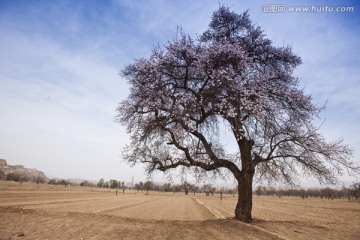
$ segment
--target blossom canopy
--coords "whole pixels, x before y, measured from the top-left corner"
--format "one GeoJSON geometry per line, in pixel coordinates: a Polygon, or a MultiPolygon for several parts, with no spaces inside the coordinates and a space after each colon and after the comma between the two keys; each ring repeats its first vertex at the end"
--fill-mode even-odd
{"type": "MultiPolygon", "coordinates": [[[[181,166],[194,169],[196,173],[212,171],[219,174],[223,170],[230,171],[239,184],[239,191],[251,193],[252,180],[256,170],[259,177],[273,180],[282,179],[291,184],[299,173],[315,176],[319,181],[333,183],[344,169],[359,171],[358,167],[350,159],[352,150],[341,141],[327,142],[313,123],[322,109],[313,104],[311,96],[306,94],[293,74],[294,69],[301,63],[301,59],[293,53],[290,47],[275,47],[259,27],[253,25],[247,12],[238,15],[222,5],[214,14],[208,30],[195,39],[183,33],[163,47],[155,47],[150,57],[137,60],[123,69],[121,74],[129,81],[131,92],[127,99],[120,104],[118,110],[118,121],[126,125],[131,136],[131,144],[125,148],[124,156],[127,161],[134,164],[138,162],[146,163],[149,172],[156,170],[164,171],[181,166]],[[224,125],[234,137],[238,147],[237,155],[226,151],[219,136],[219,124],[224,125]]],[[[239,213],[247,207],[239,207],[236,217],[245,221],[252,218],[245,213],[239,213]]]]}

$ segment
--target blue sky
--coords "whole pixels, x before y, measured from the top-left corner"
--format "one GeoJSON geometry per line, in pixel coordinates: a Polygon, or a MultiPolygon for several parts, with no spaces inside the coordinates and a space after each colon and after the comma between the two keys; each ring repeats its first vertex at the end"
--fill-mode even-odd
{"type": "MultiPolygon", "coordinates": [[[[177,25],[193,37],[206,30],[213,11],[217,9],[220,3],[227,5],[239,13],[248,10],[253,21],[260,26],[276,46],[291,45],[294,52],[302,58],[303,63],[294,73],[301,79],[301,84],[319,105],[328,103],[319,123],[326,119],[321,130],[330,141],[341,138],[354,149],[354,160],[359,161],[360,105],[360,5],[358,1],[343,1],[339,0],[325,1],[276,1],[277,4],[301,6],[354,6],[353,13],[307,12],[263,13],[262,7],[275,1],[259,0],[253,1],[172,1],[168,0],[138,1],[91,1],[79,0],[63,1],[0,0],[0,158],[7,159],[9,164],[20,164],[44,171],[49,176],[69,178],[74,177],[97,180],[102,177],[106,179],[113,178],[130,182],[133,175],[136,181],[145,180],[142,166],[131,168],[121,161],[121,149],[129,141],[125,129],[114,122],[115,108],[128,95],[128,85],[118,74],[121,69],[136,58],[147,57],[155,44],[163,44],[175,37],[177,25]]],[[[346,176],[342,180],[348,182],[354,179],[346,176]]],[[[161,173],[154,178],[161,181],[161,173]]]]}

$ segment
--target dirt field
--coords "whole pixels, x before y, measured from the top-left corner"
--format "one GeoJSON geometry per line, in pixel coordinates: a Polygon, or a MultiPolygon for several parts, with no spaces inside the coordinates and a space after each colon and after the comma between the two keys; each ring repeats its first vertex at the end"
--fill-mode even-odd
{"type": "Polygon", "coordinates": [[[345,200],[332,200],[267,197],[254,197],[253,216],[255,221],[249,225],[232,219],[237,198],[226,194],[221,202],[219,195],[207,196],[200,194],[186,196],[182,193],[161,193],[149,192],[149,196],[141,192],[126,190],[125,195],[120,192],[116,196],[114,190],[81,187],[42,185],[38,186],[34,184],[24,183],[20,187],[18,183],[0,182],[0,240],[7,239],[360,239],[360,202],[349,202],[345,200]]]}

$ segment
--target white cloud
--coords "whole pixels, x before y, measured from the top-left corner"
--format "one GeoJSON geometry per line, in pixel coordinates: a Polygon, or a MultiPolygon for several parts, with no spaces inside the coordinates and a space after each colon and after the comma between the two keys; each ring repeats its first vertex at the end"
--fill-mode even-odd
{"type": "Polygon", "coordinates": [[[59,176],[63,175],[72,176],[82,175],[89,178],[93,176],[99,177],[99,165],[108,168],[109,173],[101,172],[114,177],[122,174],[118,164],[121,160],[120,151],[126,140],[124,130],[113,121],[117,102],[124,98],[128,92],[126,86],[117,75],[119,70],[101,60],[101,52],[92,51],[89,55],[86,49],[75,51],[66,48],[51,40],[8,31],[2,41],[2,52],[0,77],[1,81],[0,98],[1,102],[0,109],[3,114],[0,124],[0,136],[1,154],[11,162],[38,168],[52,175],[59,176]]]}
{"type": "MultiPolygon", "coordinates": [[[[113,6],[97,1],[94,5],[70,1],[59,1],[51,4],[15,5],[0,11],[0,100],[0,158],[7,158],[10,163],[23,164],[29,167],[35,167],[51,175],[69,177],[82,177],[92,179],[103,178],[119,178],[129,182],[132,175],[142,176],[142,166],[131,170],[124,164],[118,164],[121,160],[121,148],[129,141],[124,129],[114,122],[116,104],[128,95],[128,87],[118,74],[120,69],[135,58],[148,56],[152,47],[158,43],[163,44],[175,37],[177,26],[183,27],[184,31],[195,37],[205,31],[210,20],[212,13],[219,5],[218,1],[113,1],[113,6]]],[[[254,22],[261,26],[277,46],[291,44],[295,52],[303,58],[304,63],[296,73],[300,77],[307,90],[321,104],[329,98],[328,108],[324,114],[327,118],[324,133],[332,139],[342,137],[354,148],[358,146],[359,142],[357,134],[360,130],[358,122],[360,114],[358,92],[360,92],[358,63],[360,54],[358,27],[345,26],[348,20],[346,15],[307,14],[267,14],[261,13],[262,2],[231,1],[226,4],[239,13],[248,9],[254,22]]],[[[360,154],[356,150],[354,158],[359,158],[360,154]]]]}

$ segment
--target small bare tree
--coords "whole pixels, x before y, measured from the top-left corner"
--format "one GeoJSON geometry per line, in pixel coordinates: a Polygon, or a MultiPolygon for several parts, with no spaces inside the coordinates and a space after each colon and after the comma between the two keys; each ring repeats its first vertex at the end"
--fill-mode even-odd
{"type": "Polygon", "coordinates": [[[110,188],[114,189],[118,189],[119,185],[119,182],[117,180],[113,179],[111,179],[110,182],[110,188]]]}
{"type": "Polygon", "coordinates": [[[98,181],[97,186],[100,188],[102,188],[104,184],[104,179],[102,178],[98,181]]]}
{"type": "Polygon", "coordinates": [[[181,187],[184,191],[186,196],[187,194],[188,196],[189,191],[191,190],[192,186],[191,184],[185,181],[185,183],[184,181],[181,185],[181,187]]]}
{"type": "Polygon", "coordinates": [[[146,181],[144,184],[144,188],[146,191],[146,195],[147,195],[149,190],[153,190],[152,189],[154,185],[153,182],[149,181],[146,181]]]}
{"type": "Polygon", "coordinates": [[[200,189],[197,185],[193,185],[192,188],[193,195],[195,195],[198,190],[200,189]]]}
{"type": "Polygon", "coordinates": [[[356,201],[357,200],[358,200],[359,197],[360,199],[360,182],[354,182],[350,187],[349,191],[350,195],[354,197],[356,201]]]}
{"type": "Polygon", "coordinates": [[[126,188],[127,190],[127,185],[126,187],[124,180],[123,183],[122,181],[120,186],[123,192],[124,195],[126,188]]]}
{"type": "Polygon", "coordinates": [[[165,183],[161,186],[161,190],[165,192],[170,192],[172,189],[172,187],[170,183],[165,183]]]}
{"type": "Polygon", "coordinates": [[[70,186],[71,181],[70,183],[70,180],[61,179],[58,183],[60,185],[64,185],[66,188],[69,184],[70,186]]]}
{"type": "Polygon", "coordinates": [[[209,194],[214,195],[215,189],[211,184],[205,184],[203,185],[201,190],[204,192],[205,192],[206,196],[207,196],[211,195],[209,194]]]}
{"type": "Polygon", "coordinates": [[[257,186],[255,191],[257,196],[261,196],[263,192],[262,191],[262,187],[261,186],[257,186]]]}

